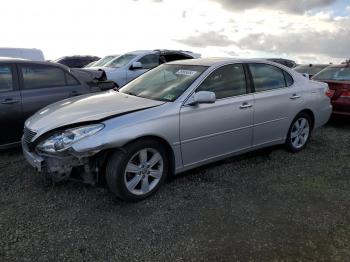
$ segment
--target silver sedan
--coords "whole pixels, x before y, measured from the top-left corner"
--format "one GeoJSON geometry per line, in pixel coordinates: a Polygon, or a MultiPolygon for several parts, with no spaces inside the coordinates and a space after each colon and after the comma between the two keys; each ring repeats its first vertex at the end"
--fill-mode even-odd
{"type": "Polygon", "coordinates": [[[44,108],[26,121],[22,142],[24,154],[29,163],[38,170],[49,174],[56,181],[78,176],[86,182],[93,183],[104,177],[110,190],[121,199],[135,201],[143,199],[154,193],[163,183],[167,177],[221,159],[272,145],[284,144],[289,151],[297,152],[303,149],[309,140],[312,130],[320,127],[328,121],[332,110],[329,97],[327,84],[311,81],[296,72],[276,63],[260,60],[204,59],[195,59],[165,64],[150,71],[120,89],[93,95],[88,95],[67,99],[44,108]]]}

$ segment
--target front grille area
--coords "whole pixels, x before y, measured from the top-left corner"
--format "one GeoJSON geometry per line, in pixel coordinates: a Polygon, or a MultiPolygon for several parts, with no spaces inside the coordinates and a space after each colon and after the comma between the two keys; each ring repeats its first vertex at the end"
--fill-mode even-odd
{"type": "Polygon", "coordinates": [[[32,140],[35,136],[37,133],[27,128],[24,128],[24,132],[23,137],[24,142],[29,145],[32,141],[32,140]]]}

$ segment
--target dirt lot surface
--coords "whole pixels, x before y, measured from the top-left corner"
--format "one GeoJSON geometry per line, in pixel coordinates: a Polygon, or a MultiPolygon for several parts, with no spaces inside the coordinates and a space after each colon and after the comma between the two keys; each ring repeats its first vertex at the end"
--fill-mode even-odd
{"type": "Polygon", "coordinates": [[[95,188],[71,182],[61,184],[54,187],[46,184],[44,179],[26,164],[19,150],[0,152],[0,261],[207,261],[350,261],[350,122],[343,119],[332,122],[322,129],[315,131],[307,149],[297,154],[291,154],[280,148],[248,154],[188,172],[165,184],[155,196],[140,203],[130,204],[115,200],[104,187],[95,188]]]}

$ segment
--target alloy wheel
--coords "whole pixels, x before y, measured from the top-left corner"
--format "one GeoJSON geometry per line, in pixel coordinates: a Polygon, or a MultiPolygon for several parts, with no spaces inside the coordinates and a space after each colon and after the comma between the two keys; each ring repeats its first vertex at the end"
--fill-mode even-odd
{"type": "Polygon", "coordinates": [[[309,137],[310,133],[310,127],[309,122],[306,118],[302,117],[298,119],[297,119],[294,124],[291,130],[291,141],[294,148],[299,149],[303,147],[306,143],[309,137]]]}
{"type": "Polygon", "coordinates": [[[129,160],[126,166],[124,173],[124,180],[126,187],[130,193],[137,195],[144,195],[152,191],[157,185],[160,181],[163,175],[164,163],[162,155],[156,149],[150,148],[145,148],[135,153],[129,160]]]}

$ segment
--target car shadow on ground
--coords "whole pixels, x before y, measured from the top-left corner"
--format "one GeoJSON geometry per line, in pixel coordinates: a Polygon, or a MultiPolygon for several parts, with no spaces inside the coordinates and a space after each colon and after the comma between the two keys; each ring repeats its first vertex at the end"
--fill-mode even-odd
{"type": "Polygon", "coordinates": [[[198,175],[202,174],[202,173],[207,171],[209,169],[215,168],[229,163],[231,164],[238,163],[244,160],[254,159],[254,160],[259,162],[262,161],[266,161],[270,160],[270,156],[273,151],[280,149],[284,149],[283,145],[276,145],[278,146],[273,146],[256,150],[254,151],[226,158],[226,159],[221,160],[198,167],[170,177],[169,182],[189,176],[198,175]]]}
{"type": "Polygon", "coordinates": [[[331,127],[339,128],[350,129],[350,115],[349,117],[345,116],[332,116],[326,126],[333,126],[331,127]]]}

